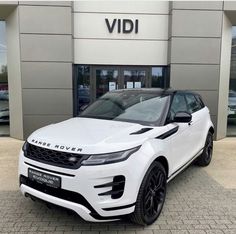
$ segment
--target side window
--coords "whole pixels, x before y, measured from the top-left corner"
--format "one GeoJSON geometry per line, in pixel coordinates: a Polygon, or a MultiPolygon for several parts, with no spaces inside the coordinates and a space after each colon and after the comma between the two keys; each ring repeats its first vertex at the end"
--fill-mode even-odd
{"type": "Polygon", "coordinates": [[[193,113],[201,109],[202,109],[202,108],[201,104],[197,101],[196,97],[192,94],[186,94],[186,98],[188,111],[189,113],[193,113]]]}
{"type": "Polygon", "coordinates": [[[177,112],[187,112],[188,110],[187,111],[187,106],[185,98],[183,94],[175,94],[173,98],[173,99],[170,110],[169,117],[170,120],[173,120],[174,116],[177,112]]]}

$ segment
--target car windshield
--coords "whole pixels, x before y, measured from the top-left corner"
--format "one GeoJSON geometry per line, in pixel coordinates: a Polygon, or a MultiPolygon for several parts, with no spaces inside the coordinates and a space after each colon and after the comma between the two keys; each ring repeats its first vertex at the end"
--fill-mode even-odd
{"type": "Polygon", "coordinates": [[[79,115],[79,117],[84,117],[100,119],[105,119],[130,122],[138,123],[146,125],[158,125],[164,110],[169,99],[169,95],[161,95],[160,92],[142,91],[121,91],[117,92],[111,92],[104,95],[92,104],[79,115]]]}

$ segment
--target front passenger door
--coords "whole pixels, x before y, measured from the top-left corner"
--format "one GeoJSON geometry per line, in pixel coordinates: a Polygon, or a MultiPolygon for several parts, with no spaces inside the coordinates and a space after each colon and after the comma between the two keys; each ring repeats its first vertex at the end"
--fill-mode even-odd
{"type": "Polygon", "coordinates": [[[178,112],[188,112],[186,100],[184,94],[178,93],[174,95],[170,108],[167,121],[169,122],[169,126],[171,129],[178,125],[179,128],[177,132],[177,133],[171,136],[171,158],[173,167],[172,169],[172,173],[173,173],[182,167],[186,162],[190,160],[192,151],[192,146],[191,144],[192,140],[191,129],[191,125],[188,124],[190,123],[177,123],[173,122],[175,114],[178,112]]]}

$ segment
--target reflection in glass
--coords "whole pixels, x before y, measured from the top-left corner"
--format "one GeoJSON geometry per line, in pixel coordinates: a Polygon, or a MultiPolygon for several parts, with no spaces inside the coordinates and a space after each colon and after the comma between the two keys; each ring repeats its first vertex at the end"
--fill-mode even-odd
{"type": "Polygon", "coordinates": [[[124,70],[124,88],[142,88],[146,87],[146,72],[142,70],[137,70],[131,69],[133,70],[124,70]]]}
{"type": "Polygon", "coordinates": [[[152,67],[152,75],[151,73],[152,78],[151,85],[152,83],[151,87],[165,88],[165,81],[166,83],[165,75],[165,68],[163,67],[152,67]]]}
{"type": "Polygon", "coordinates": [[[89,104],[91,99],[90,94],[90,68],[89,66],[79,65],[78,68],[77,73],[78,71],[78,78],[77,82],[78,86],[77,98],[78,108],[77,107],[78,113],[84,109],[89,104]]]}
{"type": "Polygon", "coordinates": [[[96,69],[96,98],[98,98],[107,92],[118,88],[118,70],[114,69],[96,69]]]}
{"type": "Polygon", "coordinates": [[[118,92],[111,92],[106,94],[91,105],[79,116],[84,117],[100,119],[107,119],[121,121],[138,123],[142,124],[147,125],[159,124],[162,115],[167,102],[171,96],[163,96],[162,94],[155,91],[153,92],[142,90],[144,91],[136,90],[128,90],[130,91],[118,92]]]}
{"type": "Polygon", "coordinates": [[[232,42],[231,59],[230,78],[229,88],[228,105],[228,122],[227,135],[230,136],[236,136],[236,27],[232,27],[232,42]]]}
{"type": "Polygon", "coordinates": [[[7,51],[6,44],[6,26],[5,21],[0,21],[0,135],[9,135],[9,103],[8,86],[7,67],[7,60],[6,55],[7,51]]]}

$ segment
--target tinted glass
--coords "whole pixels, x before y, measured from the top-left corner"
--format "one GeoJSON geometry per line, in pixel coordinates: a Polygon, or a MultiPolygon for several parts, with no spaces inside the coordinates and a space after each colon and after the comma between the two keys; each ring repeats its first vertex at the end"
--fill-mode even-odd
{"type": "Polygon", "coordinates": [[[233,26],[232,29],[232,38],[231,57],[230,77],[229,86],[228,106],[227,109],[227,135],[230,136],[236,136],[236,26],[233,26]]]}
{"type": "Polygon", "coordinates": [[[159,121],[164,111],[170,96],[160,96],[159,94],[151,92],[125,91],[121,92],[111,92],[106,94],[99,99],[88,107],[80,116],[100,119],[106,119],[122,121],[132,122],[144,124],[158,124],[159,121]]]}
{"type": "Polygon", "coordinates": [[[118,70],[116,69],[96,69],[96,98],[98,98],[107,92],[118,88],[118,70]]]}
{"type": "Polygon", "coordinates": [[[166,74],[167,72],[167,68],[165,67],[152,67],[151,70],[151,85],[152,87],[167,88],[168,86],[167,82],[167,78],[166,74]]]}
{"type": "Polygon", "coordinates": [[[146,71],[144,70],[137,70],[133,69],[131,70],[124,70],[124,87],[127,88],[142,88],[146,87],[146,71]]]}
{"type": "Polygon", "coordinates": [[[77,78],[77,109],[78,113],[90,103],[91,99],[91,95],[90,78],[90,67],[88,66],[81,65],[77,67],[76,66],[77,78]]]}
{"type": "Polygon", "coordinates": [[[7,62],[7,56],[6,35],[6,25],[5,21],[0,21],[0,135],[9,135],[9,104],[8,83],[7,62]]]}
{"type": "Polygon", "coordinates": [[[187,105],[189,113],[193,113],[201,109],[202,108],[200,103],[197,100],[193,94],[186,94],[186,97],[187,105]]]}
{"type": "Polygon", "coordinates": [[[170,110],[170,117],[169,117],[172,121],[174,117],[177,112],[186,112],[188,111],[185,98],[183,94],[175,94],[173,98],[173,99],[170,110]]]}

